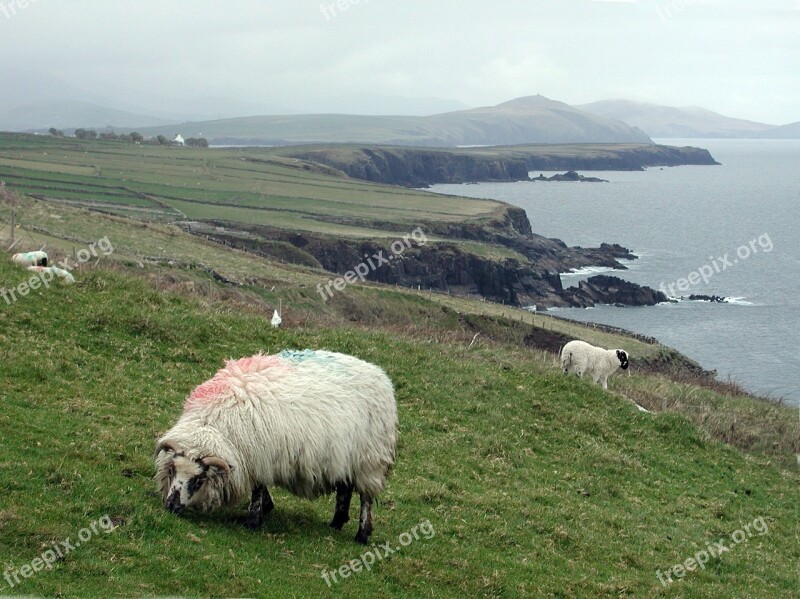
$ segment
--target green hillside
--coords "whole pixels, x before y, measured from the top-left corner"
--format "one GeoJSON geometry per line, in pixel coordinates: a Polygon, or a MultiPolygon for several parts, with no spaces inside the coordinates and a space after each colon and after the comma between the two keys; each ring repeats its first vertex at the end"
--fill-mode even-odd
{"type": "MultiPolygon", "coordinates": [[[[507,345],[427,340],[409,331],[390,333],[350,326],[291,326],[274,331],[261,316],[220,303],[208,307],[110,271],[97,270],[84,275],[77,285],[38,291],[0,311],[2,403],[0,434],[5,455],[0,465],[0,524],[3,565],[16,571],[58,540],[76,539],[79,531],[107,515],[118,527],[110,533],[99,531],[48,570],[37,572],[1,593],[93,597],[126,596],[460,596],[555,596],[794,597],[797,589],[799,473],[786,471],[768,459],[749,456],[709,438],[679,414],[645,415],[616,395],[560,373],[543,354],[507,345]],[[377,506],[375,542],[401,548],[372,568],[327,587],[321,575],[359,557],[365,549],[352,543],[352,523],[340,534],[326,528],[333,501],[304,502],[279,491],[274,494],[277,508],[261,532],[243,528],[235,511],[178,518],[166,512],[153,492],[152,451],[155,438],[178,417],[185,395],[229,357],[306,346],[350,353],[383,366],[396,384],[401,426],[398,459],[388,491],[377,506]],[[762,518],[766,528],[717,558],[664,589],[655,576],[699,551],[762,518]],[[408,543],[403,533],[428,520],[435,535],[408,543]]],[[[7,287],[24,275],[2,259],[0,276],[7,287]]]]}
{"type": "Polygon", "coordinates": [[[406,116],[375,116],[332,114],[265,116],[244,117],[140,129],[144,134],[173,136],[180,131],[185,136],[203,136],[217,143],[242,144],[270,144],[336,142],[445,147],[472,145],[491,145],[545,143],[653,143],[646,134],[620,121],[603,118],[541,96],[531,96],[517,99],[495,106],[422,117],[406,116]]]}
{"type": "Polygon", "coordinates": [[[349,179],[328,169],[292,158],[276,156],[268,149],[212,151],[199,149],[135,145],[111,142],[82,142],[72,139],[58,140],[3,133],[0,137],[0,179],[19,192],[64,202],[70,202],[145,219],[166,221],[210,218],[247,223],[268,224],[278,228],[352,236],[396,236],[397,232],[373,227],[369,229],[346,224],[346,220],[367,215],[373,220],[395,225],[416,224],[421,221],[460,222],[472,219],[476,222],[502,217],[505,211],[503,204],[493,201],[451,197],[435,197],[425,192],[365,183],[349,179]]]}
{"type": "MultiPolygon", "coordinates": [[[[325,302],[317,290],[335,275],[313,266],[279,262],[192,235],[174,225],[179,210],[207,210],[211,219],[235,209],[273,215],[287,228],[347,236],[397,236],[396,230],[319,217],[384,210],[392,226],[415,223],[423,210],[430,222],[482,224],[506,210],[502,203],[433,197],[414,191],[353,181],[317,165],[266,153],[210,152],[0,136],[0,245],[8,246],[10,211],[16,211],[15,252],[45,247],[55,264],[67,259],[78,282],[22,292],[33,274],[13,266],[0,250],[0,489],[0,596],[125,597],[183,596],[392,597],[795,597],[798,585],[800,518],[800,427],[797,412],[700,375],[688,359],[657,343],[488,302],[372,283],[351,285],[325,302]],[[400,416],[398,459],[387,490],[375,508],[374,544],[399,549],[369,568],[328,585],[323,579],[372,549],[354,544],[354,520],[339,534],[328,528],[333,498],[307,502],[275,489],[276,510],[259,533],[243,528],[240,509],[178,518],[165,511],[154,491],[153,451],[156,438],[174,423],[189,392],[219,369],[224,359],[284,349],[323,348],[355,355],[384,367],[395,383],[400,416]],[[630,352],[631,374],[612,378],[609,392],[560,372],[554,352],[570,337],[630,352]],[[731,549],[664,586],[658,577],[721,540],[731,549]],[[89,247],[103,239],[114,248],[78,262],[89,247]],[[282,310],[283,326],[274,330],[268,322],[276,308],[282,310]],[[56,561],[43,570],[43,555],[56,561]],[[56,559],[53,545],[68,552],[56,559]],[[655,413],[639,412],[634,401],[655,413]]],[[[477,253],[494,254],[499,246],[463,241],[477,253]]]]}

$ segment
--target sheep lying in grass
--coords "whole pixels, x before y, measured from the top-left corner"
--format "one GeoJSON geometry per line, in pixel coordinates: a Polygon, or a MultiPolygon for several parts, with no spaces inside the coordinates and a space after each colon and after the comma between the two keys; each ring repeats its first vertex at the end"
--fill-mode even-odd
{"type": "Polygon", "coordinates": [[[618,368],[627,369],[629,365],[628,354],[622,349],[603,349],[582,341],[576,340],[566,344],[561,353],[561,367],[565,374],[572,372],[582,377],[584,373],[590,374],[594,382],[602,384],[604,389],[608,389],[607,380],[618,368]]]}
{"type": "Polygon", "coordinates": [[[357,490],[362,504],[356,541],[365,544],[372,530],[371,502],[382,490],[395,458],[397,431],[397,414],[392,383],[381,368],[344,354],[307,350],[302,352],[286,351],[276,355],[260,355],[229,362],[214,377],[196,388],[186,401],[180,421],[158,441],[156,452],[157,482],[167,509],[180,515],[187,507],[207,511],[226,505],[235,506],[250,497],[248,527],[257,528],[274,506],[268,488],[276,484],[301,497],[310,499],[336,491],[336,506],[331,526],[339,531],[348,520],[352,492],[357,490]]]}
{"type": "Polygon", "coordinates": [[[39,273],[43,279],[53,280],[57,277],[63,279],[66,284],[71,284],[75,283],[74,276],[69,271],[56,267],[31,266],[27,268],[30,271],[39,273]]]}
{"type": "Polygon", "coordinates": [[[35,252],[20,253],[14,254],[11,259],[15,263],[23,267],[40,266],[46,267],[48,264],[48,255],[42,251],[33,251],[35,252]]]}

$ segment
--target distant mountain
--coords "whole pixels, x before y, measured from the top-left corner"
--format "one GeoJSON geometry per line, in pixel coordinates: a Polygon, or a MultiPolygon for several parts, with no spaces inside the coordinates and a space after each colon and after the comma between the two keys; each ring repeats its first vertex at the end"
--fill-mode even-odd
{"type": "MultiPolygon", "coordinates": [[[[622,122],[596,116],[542,96],[518,98],[496,106],[448,112],[431,116],[389,116],[318,114],[249,117],[190,123],[177,128],[185,137],[201,135],[215,143],[242,144],[360,143],[445,147],[479,145],[513,145],[531,143],[653,143],[645,133],[622,122]]],[[[176,133],[176,126],[144,129],[142,133],[149,135],[176,133]]]]}
{"type": "Polygon", "coordinates": [[[101,129],[108,127],[120,129],[159,126],[170,121],[80,101],[64,101],[20,106],[0,111],[0,130],[9,131],[30,131],[46,129],[51,127],[73,129],[79,127],[101,129]]]}
{"type": "Polygon", "coordinates": [[[470,108],[465,104],[456,100],[431,97],[406,97],[390,95],[372,94],[348,94],[339,96],[330,96],[322,98],[309,98],[307,101],[293,104],[293,108],[284,112],[262,111],[257,114],[318,114],[322,113],[333,114],[364,115],[379,116],[387,115],[406,116],[425,116],[470,108]]]}
{"type": "Polygon", "coordinates": [[[767,139],[800,139],[800,122],[793,123],[778,127],[773,128],[759,134],[757,137],[767,139]]]}
{"type": "Polygon", "coordinates": [[[453,145],[483,144],[500,145],[513,145],[529,143],[607,143],[650,142],[648,135],[622,122],[594,115],[540,95],[519,98],[491,107],[478,108],[443,114],[433,118],[461,129],[462,140],[453,145]]]}
{"type": "Polygon", "coordinates": [[[727,117],[699,107],[674,107],[623,100],[607,100],[576,106],[581,110],[606,118],[617,119],[646,132],[649,136],[657,138],[721,138],[754,137],[775,127],[774,125],[727,117]]]}

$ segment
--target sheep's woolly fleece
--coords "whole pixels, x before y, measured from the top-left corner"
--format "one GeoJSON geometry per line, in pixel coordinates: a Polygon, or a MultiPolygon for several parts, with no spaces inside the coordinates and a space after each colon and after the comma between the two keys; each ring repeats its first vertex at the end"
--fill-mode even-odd
{"type": "Polygon", "coordinates": [[[576,340],[565,344],[561,354],[561,366],[565,373],[574,372],[580,377],[585,373],[589,374],[595,383],[600,383],[606,390],[608,377],[612,375],[619,368],[628,369],[628,355],[624,350],[599,348],[582,341],[576,340]]]}
{"type": "MultiPolygon", "coordinates": [[[[225,367],[219,370],[213,378],[195,388],[188,398],[184,406],[185,412],[235,400],[238,391],[247,391],[255,384],[262,383],[266,380],[276,383],[297,373],[296,364],[312,360],[322,366],[335,364],[335,353],[307,350],[299,351],[285,350],[276,355],[265,355],[261,354],[237,360],[229,360],[225,362],[225,367]]],[[[339,368],[339,375],[347,374],[346,370],[339,368]]]]}
{"type": "Polygon", "coordinates": [[[32,266],[47,266],[48,262],[48,254],[42,251],[33,251],[35,252],[20,253],[14,254],[11,259],[15,263],[21,266],[27,267],[32,266]]]}
{"type": "Polygon", "coordinates": [[[187,457],[214,455],[239,466],[233,471],[233,499],[245,499],[255,483],[283,486],[298,496],[311,498],[330,491],[337,482],[352,481],[358,492],[374,497],[384,488],[387,474],[394,461],[397,433],[397,415],[392,384],[381,368],[353,357],[331,352],[306,350],[302,351],[284,351],[276,355],[260,355],[230,361],[209,380],[195,388],[186,401],[181,419],[160,441],[173,441],[186,450],[187,457]]]}

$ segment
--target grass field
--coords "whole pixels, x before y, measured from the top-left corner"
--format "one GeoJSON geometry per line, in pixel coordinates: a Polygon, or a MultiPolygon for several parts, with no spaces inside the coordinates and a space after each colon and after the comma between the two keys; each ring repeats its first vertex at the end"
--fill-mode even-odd
{"type": "MultiPolygon", "coordinates": [[[[0,436],[5,453],[0,463],[0,559],[11,579],[0,582],[4,594],[83,597],[206,596],[590,597],[795,597],[798,583],[800,475],[769,458],[748,455],[710,438],[681,414],[644,415],[619,396],[560,373],[545,354],[507,345],[426,339],[422,336],[342,325],[270,328],[264,318],[220,303],[207,305],[164,292],[122,274],[96,269],[83,275],[77,285],[40,290],[0,310],[0,436]],[[324,348],[353,354],[383,366],[396,384],[401,423],[397,465],[376,511],[374,543],[400,549],[371,568],[328,586],[321,575],[359,558],[366,549],[353,543],[354,522],[337,534],[327,527],[333,500],[303,501],[279,491],[274,494],[277,508],[260,532],[242,528],[237,510],[178,518],[165,511],[154,494],[152,456],[155,438],[176,420],[187,392],[214,373],[225,358],[288,348],[324,348]],[[722,539],[730,550],[664,587],[657,576],[722,539]],[[48,570],[12,577],[49,547],[86,538],[48,570]],[[107,516],[117,526],[112,532],[80,532],[107,516]],[[428,520],[434,533],[409,543],[407,533],[428,520]]],[[[7,287],[25,275],[0,259],[0,278],[7,287]]]]}
{"type": "MultiPolygon", "coordinates": [[[[0,558],[0,596],[111,597],[372,597],[797,597],[800,567],[800,425],[796,411],[699,377],[648,374],[640,365],[675,353],[664,346],[506,306],[435,293],[357,284],[323,302],[316,289],[333,275],[319,269],[278,263],[193,236],[170,224],[183,210],[212,215],[242,211],[263,223],[343,235],[381,236],[398,233],[316,219],[323,214],[359,216],[367,204],[384,209],[395,224],[417,217],[424,197],[413,191],[359,183],[297,168],[286,157],[96,143],[47,142],[24,136],[0,135],[0,177],[15,191],[60,199],[46,202],[22,196],[16,204],[18,251],[45,247],[55,263],[106,237],[114,251],[73,267],[77,284],[39,289],[13,301],[0,298],[0,558]],[[241,526],[241,509],[179,518],[163,510],[152,481],[154,440],[177,420],[187,393],[214,373],[224,359],[283,349],[323,348],[352,354],[383,366],[395,383],[400,414],[398,461],[376,510],[374,542],[398,550],[364,570],[328,585],[322,577],[377,549],[354,544],[355,520],[338,534],[328,528],[333,498],[307,502],[275,490],[276,509],[258,533],[241,526]],[[610,392],[560,372],[554,355],[526,347],[527,337],[552,333],[582,338],[597,345],[625,348],[632,356],[632,375],[612,378],[610,392]],[[669,583],[664,573],[721,541],[731,549],[669,583]],[[54,547],[80,543],[45,569],[40,558],[54,547]],[[268,326],[272,311],[280,307],[285,322],[279,330],[268,326]],[[292,210],[292,190],[315,218],[292,210]],[[656,413],[641,413],[632,401],[656,413]],[[263,206],[251,194],[265,194],[263,206]]],[[[427,209],[445,222],[494,218],[500,204],[450,198],[427,209]]],[[[13,289],[31,277],[0,252],[0,290],[13,289]]],[[[511,257],[510,250],[466,241],[475,254],[511,257]]],[[[7,246],[9,206],[0,203],[0,243],[7,246]]]]}
{"type": "Polygon", "coordinates": [[[502,217],[506,208],[495,201],[432,195],[424,192],[364,183],[343,177],[331,176],[331,171],[290,158],[277,156],[270,149],[199,149],[132,145],[114,142],[83,142],[0,133],[0,180],[19,192],[117,211],[145,208],[152,210],[151,220],[158,220],[159,213],[174,221],[176,213],[186,219],[210,218],[355,237],[395,237],[398,227],[416,225],[420,222],[477,222],[502,217]],[[365,218],[395,226],[366,228],[346,224],[346,219],[365,218]]]}

